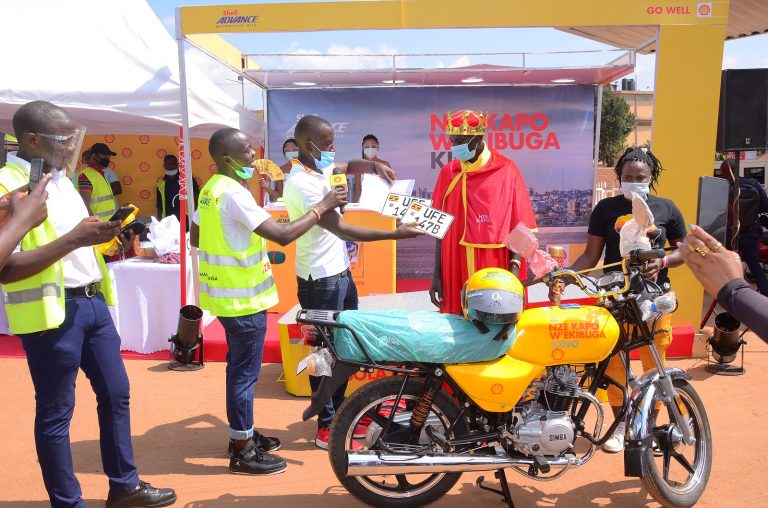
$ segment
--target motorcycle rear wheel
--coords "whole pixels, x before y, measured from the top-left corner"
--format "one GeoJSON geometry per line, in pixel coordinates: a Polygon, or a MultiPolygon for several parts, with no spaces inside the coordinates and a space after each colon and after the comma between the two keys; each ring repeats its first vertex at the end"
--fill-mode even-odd
{"type": "Polygon", "coordinates": [[[682,443],[682,435],[670,416],[667,422],[656,421],[654,435],[663,456],[654,458],[653,450],[649,448],[644,457],[646,475],[641,479],[644,486],[655,500],[667,508],[686,508],[696,504],[706,488],[712,465],[712,442],[711,431],[705,409],[701,400],[692,386],[686,380],[674,380],[674,386],[681,411],[694,435],[696,442],[689,446],[682,443]]]}
{"type": "MultiPolygon", "coordinates": [[[[448,492],[460,478],[461,473],[449,473],[410,475],[347,476],[347,451],[374,448],[381,431],[384,419],[394,409],[395,413],[393,425],[383,440],[388,444],[404,447],[416,447],[430,441],[423,429],[417,443],[409,445],[403,441],[410,433],[410,417],[423,389],[423,379],[410,379],[403,392],[401,402],[396,408],[394,403],[403,381],[403,377],[394,376],[380,379],[366,385],[347,398],[336,414],[330,429],[329,456],[336,477],[349,492],[362,501],[373,506],[386,506],[402,508],[423,506],[433,502],[448,492]],[[355,438],[356,430],[359,437],[361,421],[366,428],[365,437],[355,438]]],[[[442,434],[459,413],[458,405],[447,393],[440,391],[434,399],[425,427],[429,425],[442,434]]],[[[446,438],[465,433],[466,427],[461,419],[446,438]]]]}

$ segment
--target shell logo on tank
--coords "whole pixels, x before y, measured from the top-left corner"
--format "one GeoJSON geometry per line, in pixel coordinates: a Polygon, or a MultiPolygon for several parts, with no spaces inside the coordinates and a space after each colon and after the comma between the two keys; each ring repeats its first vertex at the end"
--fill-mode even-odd
{"type": "Polygon", "coordinates": [[[139,194],[142,199],[149,199],[150,197],[150,191],[146,189],[142,189],[139,194]]]}
{"type": "Polygon", "coordinates": [[[163,149],[158,149],[156,152],[156,156],[161,159],[163,159],[167,154],[167,150],[163,149]]]}
{"type": "Polygon", "coordinates": [[[198,160],[202,158],[202,153],[201,151],[196,149],[192,151],[192,158],[196,160],[198,160]]]}
{"type": "Polygon", "coordinates": [[[553,349],[551,353],[551,357],[556,361],[562,360],[563,356],[564,358],[564,353],[563,349],[557,348],[553,349]]]}
{"type": "Polygon", "coordinates": [[[150,140],[150,137],[147,135],[140,135],[138,139],[141,144],[148,144],[150,140]]]}
{"type": "Polygon", "coordinates": [[[127,175],[121,179],[121,182],[126,185],[130,185],[133,183],[133,179],[131,176],[127,175]]]}
{"type": "Polygon", "coordinates": [[[140,171],[145,173],[149,171],[150,167],[149,163],[145,161],[139,164],[139,169],[140,171]]]}
{"type": "Polygon", "coordinates": [[[697,17],[712,17],[712,2],[703,2],[697,4],[697,17]]]}
{"type": "Polygon", "coordinates": [[[105,142],[109,144],[114,142],[115,140],[115,136],[111,134],[108,134],[104,136],[104,138],[105,142]]]}
{"type": "Polygon", "coordinates": [[[490,390],[492,394],[497,395],[501,394],[504,390],[504,389],[503,385],[499,383],[496,383],[491,386],[490,390]]]}
{"type": "Polygon", "coordinates": [[[123,148],[121,151],[122,156],[126,158],[130,158],[131,157],[133,152],[132,151],[131,149],[126,147],[127,148],[123,148]]]}

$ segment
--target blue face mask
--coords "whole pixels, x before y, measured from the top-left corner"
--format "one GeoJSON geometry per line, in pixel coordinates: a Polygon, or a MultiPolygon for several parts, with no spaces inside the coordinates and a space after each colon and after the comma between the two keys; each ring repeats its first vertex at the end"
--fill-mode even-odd
{"type": "Polygon", "coordinates": [[[298,158],[299,154],[299,151],[289,151],[284,153],[286,159],[290,160],[294,158],[298,158]]]}
{"type": "Polygon", "coordinates": [[[470,150],[469,147],[469,143],[466,143],[458,145],[452,145],[451,149],[452,153],[452,157],[460,161],[466,161],[474,157],[476,149],[470,150]]]}
{"type": "Polygon", "coordinates": [[[639,194],[641,198],[646,198],[650,191],[650,186],[648,182],[621,182],[620,188],[626,199],[632,199],[632,192],[639,194]]]}
{"type": "Polygon", "coordinates": [[[310,143],[321,153],[320,159],[315,158],[316,162],[317,169],[323,171],[328,168],[334,164],[335,156],[335,151],[323,151],[318,148],[314,143],[310,141],[310,143]]]}
{"type": "Polygon", "coordinates": [[[236,174],[240,178],[244,180],[248,180],[253,176],[254,172],[254,168],[249,166],[229,166],[236,174]]]}

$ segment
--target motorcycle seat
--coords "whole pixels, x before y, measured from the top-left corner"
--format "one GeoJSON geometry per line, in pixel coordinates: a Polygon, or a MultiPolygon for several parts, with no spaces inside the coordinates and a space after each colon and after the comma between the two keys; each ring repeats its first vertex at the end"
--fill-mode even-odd
{"type": "MultiPolygon", "coordinates": [[[[492,340],[502,330],[502,325],[487,325],[488,330],[485,334],[475,325],[459,316],[427,311],[353,311],[341,311],[335,321],[350,327],[356,333],[372,360],[385,363],[412,362],[450,364],[483,362],[493,360],[505,354],[515,342],[515,328],[511,327],[503,340],[492,340]]],[[[366,358],[352,334],[344,328],[335,328],[333,332],[336,351],[341,359],[364,362],[366,358]]]]}

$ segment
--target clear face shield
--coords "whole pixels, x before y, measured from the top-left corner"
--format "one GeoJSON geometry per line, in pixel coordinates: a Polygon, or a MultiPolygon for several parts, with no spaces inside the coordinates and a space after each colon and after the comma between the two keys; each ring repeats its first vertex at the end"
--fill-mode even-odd
{"type": "Polygon", "coordinates": [[[35,133],[43,139],[44,155],[46,170],[58,169],[66,171],[67,178],[72,178],[77,170],[80,157],[80,152],[83,142],[86,130],[85,126],[72,123],[61,129],[57,134],[35,133]]]}

